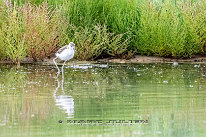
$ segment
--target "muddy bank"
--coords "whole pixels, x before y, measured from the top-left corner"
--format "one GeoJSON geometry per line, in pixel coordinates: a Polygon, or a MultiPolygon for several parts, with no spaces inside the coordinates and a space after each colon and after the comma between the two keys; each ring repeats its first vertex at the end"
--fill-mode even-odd
{"type": "Polygon", "coordinates": [[[151,57],[146,56],[142,56],[136,55],[135,57],[127,60],[128,59],[110,59],[112,58],[104,59],[100,59],[97,61],[104,62],[120,63],[167,63],[180,62],[178,63],[189,62],[193,63],[196,62],[200,63],[202,62],[206,62],[206,57],[198,56],[192,58],[184,59],[179,59],[169,58],[161,57],[149,56],[151,57]]]}
{"type": "MultiPolygon", "coordinates": [[[[171,63],[175,62],[184,63],[184,62],[191,63],[205,63],[206,61],[206,57],[201,56],[197,56],[192,58],[184,59],[176,59],[172,58],[158,57],[153,56],[147,57],[149,56],[144,56],[136,55],[134,58],[128,59],[109,58],[94,60],[96,61],[80,61],[73,59],[67,62],[67,64],[71,64],[88,63],[107,63],[171,63]]],[[[40,60],[36,62],[32,61],[34,60],[30,58],[26,58],[20,62],[22,63],[20,64],[37,64],[48,65],[52,65],[53,63],[53,56],[52,58],[48,58],[43,60],[40,60]]],[[[11,61],[7,60],[5,61],[0,61],[1,64],[8,64],[12,63],[11,61]]],[[[63,62],[57,59],[57,64],[61,65],[63,62]]]]}

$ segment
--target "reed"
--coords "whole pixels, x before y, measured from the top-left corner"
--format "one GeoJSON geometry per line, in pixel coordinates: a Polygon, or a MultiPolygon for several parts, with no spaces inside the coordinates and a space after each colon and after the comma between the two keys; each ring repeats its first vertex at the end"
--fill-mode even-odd
{"type": "Polygon", "coordinates": [[[161,4],[151,3],[144,3],[141,8],[141,18],[140,22],[141,26],[137,32],[137,49],[138,53],[149,55],[166,56],[178,58],[191,57],[197,54],[203,53],[206,51],[202,48],[205,43],[205,15],[200,13],[205,12],[205,8],[202,6],[206,4],[203,1],[199,2],[193,3],[193,5],[185,3],[179,1],[178,3],[173,3],[173,1],[167,1],[161,4]]]}
{"type": "Polygon", "coordinates": [[[45,1],[43,4],[38,6],[27,3],[23,5],[22,9],[25,25],[24,23],[25,30],[25,34],[26,44],[28,47],[28,56],[32,58],[36,61],[39,59],[44,59],[44,58],[52,55],[59,47],[59,39],[60,33],[58,30],[58,28],[61,22],[60,20],[61,20],[58,15],[58,11],[49,7],[47,3],[45,1]]]}
{"type": "Polygon", "coordinates": [[[25,57],[27,54],[27,47],[25,44],[25,32],[23,20],[21,12],[19,12],[19,10],[14,3],[13,7],[9,2],[8,4],[3,6],[6,8],[5,13],[5,19],[2,23],[0,32],[1,36],[0,42],[2,47],[1,48],[3,54],[1,56],[8,58],[14,62],[18,64],[20,64],[20,61],[25,58],[25,57]]]}
{"type": "MultiPolygon", "coordinates": [[[[0,51],[0,57],[19,58],[18,60],[26,56],[34,57],[34,60],[41,59],[51,55],[59,47],[63,46],[71,41],[76,42],[78,54],[75,57],[80,60],[93,60],[101,56],[105,57],[106,56],[125,57],[125,55],[132,56],[133,54],[152,55],[179,58],[187,58],[199,54],[205,55],[206,49],[206,2],[203,0],[158,0],[101,0],[103,1],[95,0],[55,0],[46,2],[43,0],[27,0],[30,4],[26,3],[26,0],[12,0],[13,3],[18,2],[16,6],[18,10],[16,11],[18,16],[23,19],[15,20],[19,23],[15,27],[6,23],[6,19],[0,21],[1,30],[0,31],[0,47],[4,46],[6,51],[0,51]],[[7,34],[12,34],[13,29],[20,31],[15,41],[20,41],[19,45],[23,45],[25,54],[16,54],[22,57],[13,57],[9,54],[7,54],[10,48],[9,47],[8,41],[5,41],[4,36],[11,41],[13,36],[7,34]],[[25,10],[24,15],[20,12],[25,10]],[[28,19],[28,14],[30,18],[28,19]]],[[[4,14],[8,7],[1,5],[0,18],[9,18],[9,14],[4,14]]],[[[12,43],[9,45],[13,45],[16,43],[12,43]]],[[[11,49],[11,53],[15,53],[11,49]]],[[[24,52],[19,49],[19,52],[24,52]]]]}

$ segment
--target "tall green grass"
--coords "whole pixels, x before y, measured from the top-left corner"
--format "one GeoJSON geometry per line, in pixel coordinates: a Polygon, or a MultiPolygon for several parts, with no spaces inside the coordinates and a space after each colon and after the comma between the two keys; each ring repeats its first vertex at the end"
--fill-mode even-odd
{"type": "Polygon", "coordinates": [[[141,26],[137,32],[137,38],[138,52],[142,54],[162,56],[170,56],[178,58],[185,57],[190,57],[198,53],[205,52],[202,47],[205,43],[205,34],[206,30],[205,26],[206,26],[205,18],[206,16],[201,13],[205,13],[205,6],[204,8],[205,2],[202,1],[194,3],[193,5],[181,2],[177,3],[172,3],[170,0],[159,5],[154,3],[145,3],[141,8],[141,18],[140,22],[141,26]]]}
{"type": "Polygon", "coordinates": [[[6,13],[6,7],[4,6],[6,6],[3,1],[4,0],[0,0],[0,50],[1,48],[0,53],[0,59],[5,59],[7,55],[6,56],[6,51],[3,49],[5,49],[4,44],[4,34],[2,28],[3,25],[7,17],[5,16],[7,16],[6,13]]]}
{"type": "Polygon", "coordinates": [[[61,22],[58,14],[58,10],[51,9],[51,7],[49,7],[47,3],[43,3],[42,5],[38,6],[27,3],[22,8],[22,10],[25,22],[25,28],[26,44],[28,47],[28,56],[32,58],[36,61],[39,59],[42,59],[48,56],[52,56],[50,55],[55,52],[59,47],[59,42],[60,44],[59,38],[60,34],[59,27],[61,24],[61,22]]]}
{"type": "Polygon", "coordinates": [[[102,1],[96,0],[68,0],[70,1],[64,0],[59,0],[58,2],[64,4],[57,4],[57,8],[61,9],[61,12],[68,17],[70,24],[74,24],[73,25],[79,27],[86,27],[91,29],[91,30],[98,24],[100,24],[106,27],[109,33],[113,33],[116,35],[123,34],[127,33],[127,35],[123,35],[123,41],[129,38],[130,36],[131,40],[127,43],[129,44],[128,48],[131,49],[135,50],[133,47],[135,36],[136,38],[135,33],[138,29],[139,28],[139,24],[140,16],[138,6],[139,8],[139,2],[135,0],[129,0],[131,1],[125,0],[100,0],[102,1]]]}
{"type": "MultiPolygon", "coordinates": [[[[106,26],[108,32],[118,35],[127,34],[123,36],[122,42],[126,40],[128,37],[130,38],[128,42],[127,51],[132,51],[140,54],[147,55],[153,55],[171,57],[180,58],[191,57],[197,54],[205,54],[205,30],[206,32],[205,23],[205,1],[201,0],[195,1],[197,0],[164,0],[166,1],[161,0],[157,1],[147,0],[139,1],[141,0],[106,0],[100,1],[96,0],[92,1],[86,0],[75,0],[65,1],[63,0],[63,5],[60,4],[56,6],[61,8],[63,13],[65,13],[69,19],[70,23],[76,26],[81,26],[86,27],[92,30],[96,24],[102,24],[106,26]]],[[[113,53],[109,55],[115,56],[113,53]]]]}
{"type": "Polygon", "coordinates": [[[27,56],[32,58],[36,61],[44,58],[49,56],[55,52],[60,46],[59,44],[60,42],[59,38],[60,34],[61,23],[58,12],[54,9],[50,8],[46,2],[38,6],[28,3],[21,5],[17,6],[15,2],[12,4],[8,1],[0,7],[5,10],[0,12],[0,16],[4,17],[6,19],[1,23],[0,36],[1,36],[0,41],[2,49],[1,54],[1,58],[7,58],[18,64],[27,56]]]}
{"type": "MultiPolygon", "coordinates": [[[[133,54],[152,55],[179,58],[187,58],[199,54],[204,55],[206,50],[206,2],[202,0],[119,0],[56,0],[44,2],[44,0],[27,0],[30,4],[26,3],[25,0],[12,0],[12,4],[8,7],[1,3],[0,8],[0,18],[7,18],[0,21],[0,25],[1,29],[0,34],[0,47],[7,47],[4,51],[0,51],[0,57],[12,58],[7,52],[9,45],[2,38],[7,37],[15,39],[15,37],[7,34],[11,34],[14,32],[8,32],[14,29],[20,31],[18,34],[19,45],[24,45],[26,54],[18,55],[19,56],[23,56],[18,59],[17,55],[13,57],[19,60],[24,57],[27,56],[34,58],[34,60],[42,59],[53,54],[58,48],[72,41],[76,43],[77,51],[76,58],[80,60],[93,60],[100,57],[114,56],[123,58],[131,57],[133,54]],[[14,3],[16,3],[17,13],[18,17],[23,18],[18,20],[16,27],[20,28],[19,30],[14,28],[8,29],[4,29],[7,27],[14,27],[5,22],[11,17],[7,13],[9,7],[14,7],[14,3]],[[28,14],[32,18],[28,20],[28,14]]],[[[11,43],[10,45],[15,45],[15,43],[11,43]]],[[[11,53],[15,53],[13,50],[11,53]]]]}
{"type": "Polygon", "coordinates": [[[3,53],[2,56],[8,56],[10,59],[18,64],[20,64],[20,61],[26,56],[27,52],[27,47],[25,44],[25,40],[24,25],[22,15],[16,7],[15,3],[14,6],[10,7],[9,6],[11,5],[7,5],[8,7],[7,11],[6,12],[7,17],[3,23],[1,24],[1,28],[0,32],[1,36],[1,45],[2,49],[1,49],[3,53]]]}

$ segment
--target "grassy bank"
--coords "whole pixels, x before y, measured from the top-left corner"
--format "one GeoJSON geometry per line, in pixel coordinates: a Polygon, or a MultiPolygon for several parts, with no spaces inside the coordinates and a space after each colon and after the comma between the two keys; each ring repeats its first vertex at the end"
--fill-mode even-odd
{"type": "Polygon", "coordinates": [[[193,0],[153,0],[129,0],[91,0],[55,0],[46,2],[43,0],[29,0],[29,4],[22,0],[8,2],[1,0],[0,9],[0,49],[0,59],[10,59],[15,62],[19,62],[27,56],[35,60],[42,59],[53,54],[56,50],[72,41],[76,44],[77,53],[76,58],[80,60],[93,60],[97,58],[112,56],[123,58],[130,58],[133,54],[152,55],[179,58],[186,58],[191,57],[197,54],[205,55],[206,35],[206,2],[202,0],[197,1],[193,0]]]}

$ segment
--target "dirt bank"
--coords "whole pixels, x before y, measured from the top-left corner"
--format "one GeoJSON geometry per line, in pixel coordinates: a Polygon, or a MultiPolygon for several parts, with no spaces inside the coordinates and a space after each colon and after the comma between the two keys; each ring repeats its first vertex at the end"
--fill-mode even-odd
{"type": "MultiPolygon", "coordinates": [[[[151,56],[149,57],[145,56],[141,56],[137,55],[133,58],[129,59],[125,59],[111,58],[99,59],[95,61],[80,61],[73,59],[73,60],[68,62],[67,64],[71,64],[72,63],[76,64],[83,63],[95,63],[99,62],[106,63],[170,63],[177,62],[181,63],[185,62],[192,63],[205,63],[206,61],[206,57],[201,56],[197,56],[192,58],[186,59],[177,59],[171,58],[159,57],[151,56]]],[[[29,63],[34,64],[38,64],[49,65],[53,64],[53,58],[49,58],[42,60],[37,61],[39,62],[34,62],[33,60],[29,58],[25,58],[21,63],[23,64],[27,64],[29,63]]],[[[0,63],[6,64],[8,63],[12,63],[11,61],[7,60],[5,61],[0,61],[0,63]]],[[[62,62],[57,60],[58,64],[62,64],[62,62]]]]}
{"type": "Polygon", "coordinates": [[[182,63],[184,62],[188,62],[195,63],[193,62],[199,63],[206,62],[206,57],[198,56],[192,58],[186,59],[179,59],[169,58],[161,57],[149,56],[151,57],[144,56],[140,56],[138,55],[134,57],[134,58],[126,60],[127,59],[110,59],[112,58],[104,59],[100,59],[97,61],[104,62],[120,63],[169,63],[178,62],[182,63]]]}

